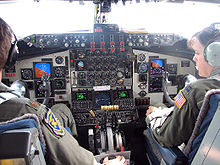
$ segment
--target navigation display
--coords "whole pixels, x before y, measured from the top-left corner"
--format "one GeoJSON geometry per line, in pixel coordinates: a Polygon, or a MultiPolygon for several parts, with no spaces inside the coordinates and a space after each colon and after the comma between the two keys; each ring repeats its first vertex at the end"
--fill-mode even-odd
{"type": "Polygon", "coordinates": [[[129,98],[129,95],[127,90],[119,90],[118,93],[118,97],[119,99],[124,98],[129,98]]]}
{"type": "Polygon", "coordinates": [[[110,105],[111,103],[110,92],[108,91],[99,91],[95,92],[95,104],[96,108],[97,106],[106,105],[110,105]]]}
{"type": "Polygon", "coordinates": [[[35,76],[34,74],[35,78],[40,78],[44,75],[47,74],[50,78],[51,76],[51,63],[47,62],[36,62],[38,63],[34,63],[34,70],[35,76]]]}

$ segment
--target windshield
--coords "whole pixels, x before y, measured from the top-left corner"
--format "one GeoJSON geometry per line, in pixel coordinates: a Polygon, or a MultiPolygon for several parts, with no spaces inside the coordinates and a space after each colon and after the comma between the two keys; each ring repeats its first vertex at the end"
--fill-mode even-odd
{"type": "MultiPolygon", "coordinates": [[[[120,28],[128,30],[143,30],[152,33],[175,33],[183,36],[187,38],[204,27],[208,26],[214,22],[220,22],[220,9],[219,5],[213,4],[189,2],[179,3],[167,3],[163,2],[157,3],[153,2],[147,3],[144,0],[139,3],[135,1],[128,2],[124,5],[120,1],[116,4],[112,3],[111,7],[111,11],[107,16],[107,23],[118,24],[120,28]]],[[[36,2],[30,0],[28,1],[0,1],[0,14],[2,18],[8,22],[18,37],[19,38],[32,34],[58,33],[75,32],[91,32],[93,29],[95,14],[95,4],[90,1],[76,1],[72,2],[64,1],[53,1],[47,0],[36,2]]]]}

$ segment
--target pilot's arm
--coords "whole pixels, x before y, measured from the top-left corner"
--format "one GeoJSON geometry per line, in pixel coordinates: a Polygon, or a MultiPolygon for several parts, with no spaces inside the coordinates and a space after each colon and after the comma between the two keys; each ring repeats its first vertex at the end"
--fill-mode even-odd
{"type": "Polygon", "coordinates": [[[198,81],[198,83],[194,83],[185,87],[184,89],[179,92],[175,98],[175,103],[174,107],[170,108],[160,109],[155,109],[147,116],[146,121],[147,125],[151,128],[154,136],[161,145],[167,147],[174,146],[178,146],[182,144],[184,142],[186,143],[190,137],[192,133],[196,119],[199,113],[199,109],[201,108],[205,94],[209,87],[207,87],[203,84],[198,81]],[[166,112],[165,115],[159,115],[163,117],[162,118],[162,119],[156,115],[155,114],[157,110],[161,111],[162,113],[166,112]],[[158,120],[154,120],[155,117],[158,120]]]}

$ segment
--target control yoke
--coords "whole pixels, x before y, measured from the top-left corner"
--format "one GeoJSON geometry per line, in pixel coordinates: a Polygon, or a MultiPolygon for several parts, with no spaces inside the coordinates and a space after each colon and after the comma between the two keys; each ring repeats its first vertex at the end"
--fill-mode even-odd
{"type": "MultiPolygon", "coordinates": [[[[172,105],[176,104],[175,103],[175,101],[174,100],[170,98],[167,88],[167,86],[171,85],[171,81],[168,80],[168,72],[163,71],[162,76],[163,76],[162,85],[163,92],[166,100],[167,101],[172,105]]],[[[185,86],[186,86],[191,83],[197,81],[197,77],[196,79],[193,75],[189,74],[186,74],[183,78],[184,83],[185,81],[185,86]]]]}
{"type": "Polygon", "coordinates": [[[45,96],[44,97],[43,103],[41,104],[47,105],[49,101],[49,97],[51,94],[51,87],[49,79],[49,76],[46,74],[45,74],[41,77],[42,83],[39,88],[39,90],[43,93],[44,93],[45,96]]]}
{"type": "Polygon", "coordinates": [[[167,86],[171,85],[171,81],[168,80],[168,72],[163,71],[162,76],[163,76],[162,85],[163,92],[165,97],[166,101],[172,105],[176,104],[175,103],[175,101],[174,100],[170,98],[168,91],[167,86]]]}

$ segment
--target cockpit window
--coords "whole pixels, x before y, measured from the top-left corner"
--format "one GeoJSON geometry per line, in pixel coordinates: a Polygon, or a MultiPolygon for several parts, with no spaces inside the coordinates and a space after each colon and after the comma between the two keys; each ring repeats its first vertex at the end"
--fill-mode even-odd
{"type": "MultiPolygon", "coordinates": [[[[199,31],[201,27],[207,26],[214,22],[219,22],[220,6],[216,4],[199,3],[187,1],[183,3],[149,2],[141,1],[138,3],[135,1],[128,1],[124,4],[119,0],[117,4],[111,3],[111,11],[105,17],[107,23],[118,24],[120,28],[128,30],[141,30],[153,33],[176,33],[185,37],[189,37],[197,31],[199,31]]],[[[26,0],[14,1],[4,0],[6,1],[0,1],[0,16],[10,24],[16,35],[20,38],[33,34],[58,33],[66,33],[79,31],[80,32],[89,32],[93,31],[93,25],[95,22],[95,16],[97,13],[95,5],[92,1],[74,1],[70,3],[69,1],[41,0],[38,2],[35,0],[24,1],[26,0]]]]}

